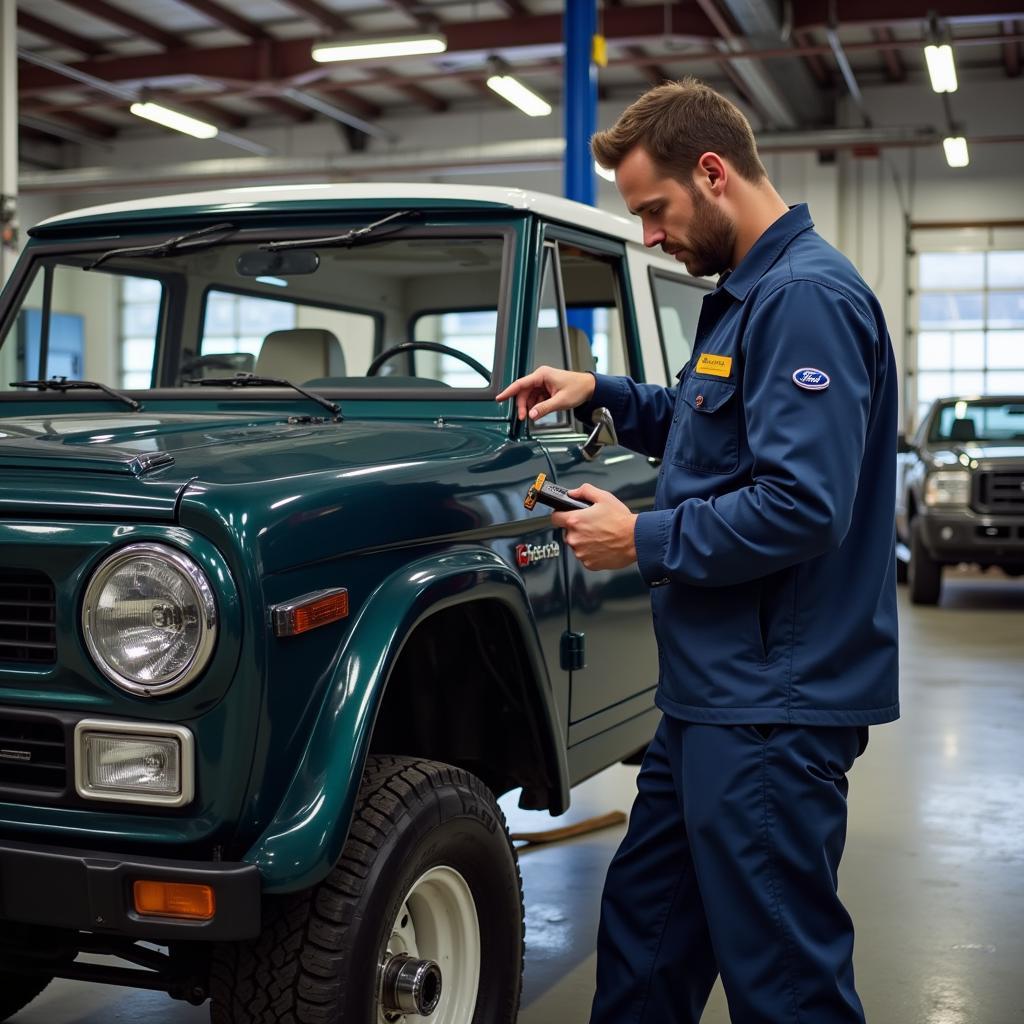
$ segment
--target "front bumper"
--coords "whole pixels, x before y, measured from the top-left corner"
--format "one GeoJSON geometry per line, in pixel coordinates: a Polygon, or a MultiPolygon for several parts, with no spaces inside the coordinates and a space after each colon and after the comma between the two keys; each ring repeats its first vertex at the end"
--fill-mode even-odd
{"type": "Polygon", "coordinates": [[[219,941],[255,938],[260,932],[261,882],[257,867],[249,864],[196,861],[173,861],[165,858],[117,857],[102,852],[67,849],[0,840],[0,931],[6,921],[166,942],[188,940],[219,941]],[[205,884],[214,888],[216,907],[213,919],[201,922],[137,914],[132,899],[133,882],[143,880],[205,884]]]}
{"type": "Polygon", "coordinates": [[[921,527],[925,546],[936,562],[967,562],[988,565],[1024,565],[1024,516],[1008,515],[983,515],[967,508],[961,511],[921,512],[921,527]]]}

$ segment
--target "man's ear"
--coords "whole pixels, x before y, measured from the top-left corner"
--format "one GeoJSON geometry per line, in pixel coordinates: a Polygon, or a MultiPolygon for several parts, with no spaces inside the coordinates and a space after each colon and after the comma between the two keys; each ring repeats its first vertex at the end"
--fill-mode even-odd
{"type": "Polygon", "coordinates": [[[714,196],[719,196],[723,193],[728,177],[728,167],[718,154],[709,151],[702,154],[698,161],[696,170],[698,178],[705,188],[709,189],[714,196]]]}

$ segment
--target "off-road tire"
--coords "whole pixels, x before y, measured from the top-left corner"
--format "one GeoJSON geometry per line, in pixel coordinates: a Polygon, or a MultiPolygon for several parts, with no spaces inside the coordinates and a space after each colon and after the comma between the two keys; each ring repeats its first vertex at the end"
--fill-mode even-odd
{"type": "Polygon", "coordinates": [[[47,986],[53,978],[46,975],[19,974],[0,971],[0,1022],[7,1021],[36,998],[47,986]]]}
{"type": "Polygon", "coordinates": [[[255,941],[220,945],[214,953],[210,979],[212,1024],[379,1024],[377,973],[397,912],[411,886],[429,869],[444,865],[459,871],[472,891],[480,927],[480,979],[475,1013],[465,1024],[515,1024],[520,1001],[524,950],[524,925],[521,877],[504,818],[490,790],[472,774],[438,762],[386,756],[368,758],[348,838],[340,859],[325,880],[310,891],[265,900],[262,934],[255,941]]]}
{"type": "Polygon", "coordinates": [[[940,599],[942,576],[942,564],[932,559],[924,545],[920,521],[916,518],[911,524],[911,557],[908,569],[908,585],[911,602],[917,605],[936,605],[940,599]]]}

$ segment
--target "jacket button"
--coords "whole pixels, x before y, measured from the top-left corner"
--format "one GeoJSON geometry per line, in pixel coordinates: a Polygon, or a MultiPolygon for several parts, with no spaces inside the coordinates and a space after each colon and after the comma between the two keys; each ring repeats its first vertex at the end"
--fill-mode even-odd
{"type": "Polygon", "coordinates": [[[703,395],[698,395],[695,400],[695,406],[700,407],[704,404],[704,399],[703,395]]]}

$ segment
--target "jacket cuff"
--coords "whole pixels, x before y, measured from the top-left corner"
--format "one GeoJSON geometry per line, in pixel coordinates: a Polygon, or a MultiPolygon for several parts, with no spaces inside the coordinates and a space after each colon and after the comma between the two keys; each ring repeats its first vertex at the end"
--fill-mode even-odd
{"type": "Polygon", "coordinates": [[[599,374],[588,370],[595,379],[595,391],[588,401],[575,408],[573,414],[576,419],[588,426],[592,424],[591,417],[594,410],[603,406],[609,408],[615,418],[627,390],[624,381],[618,377],[599,374]]]}
{"type": "Polygon", "coordinates": [[[651,587],[663,585],[670,582],[665,565],[665,557],[672,514],[672,510],[657,510],[640,513],[636,518],[634,530],[634,541],[637,553],[637,564],[643,580],[651,587]]]}

